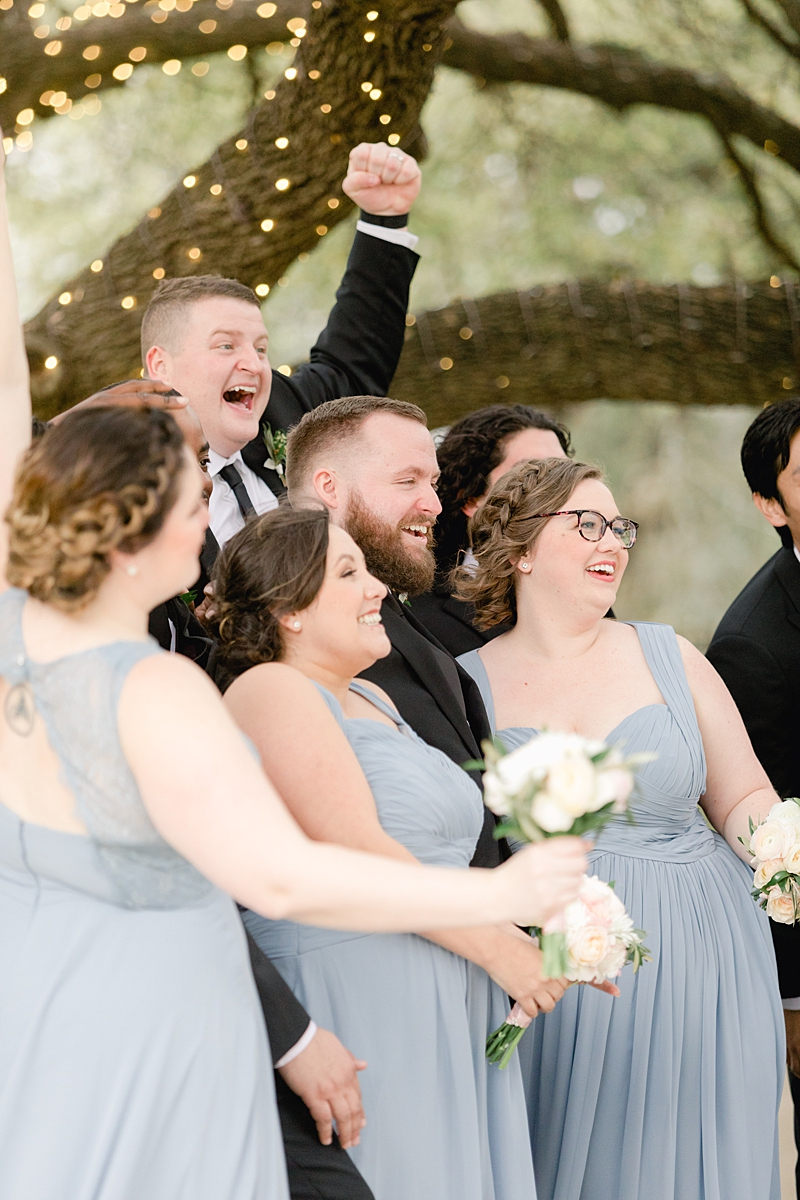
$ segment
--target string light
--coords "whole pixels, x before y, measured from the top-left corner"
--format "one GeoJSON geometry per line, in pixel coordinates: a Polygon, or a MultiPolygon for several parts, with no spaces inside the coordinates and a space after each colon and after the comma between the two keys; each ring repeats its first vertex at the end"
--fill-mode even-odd
{"type": "Polygon", "coordinates": [[[248,50],[246,46],[237,43],[236,45],[230,46],[227,51],[227,56],[234,61],[238,62],[243,60],[247,56],[248,50]]]}
{"type": "Polygon", "coordinates": [[[283,192],[289,189],[290,185],[290,180],[286,178],[281,178],[275,181],[275,188],[280,191],[283,192]]]}
{"type": "Polygon", "coordinates": [[[14,139],[11,137],[3,137],[3,149],[4,153],[8,156],[12,152],[14,145],[14,139]]]}
{"type": "Polygon", "coordinates": [[[144,47],[135,47],[130,51],[128,56],[131,61],[138,63],[144,60],[147,54],[147,49],[144,47]]]}
{"type": "Polygon", "coordinates": [[[88,76],[84,81],[84,86],[91,89],[99,87],[102,80],[102,75],[95,73],[88,76]]]}
{"type": "Polygon", "coordinates": [[[55,56],[60,53],[63,45],[60,40],[55,40],[47,43],[44,49],[45,54],[49,56],[55,56]]]}
{"type": "Polygon", "coordinates": [[[45,12],[45,3],[34,3],[28,10],[28,14],[31,18],[36,19],[40,18],[45,12]]]}
{"type": "Polygon", "coordinates": [[[198,27],[199,31],[204,34],[211,34],[217,29],[217,22],[212,19],[206,19],[201,22],[198,27]]]}
{"type": "Polygon", "coordinates": [[[72,22],[72,18],[68,16],[60,17],[56,22],[56,28],[61,32],[68,30],[71,26],[72,22]]]}
{"type": "Polygon", "coordinates": [[[370,92],[373,86],[371,82],[366,81],[361,84],[361,88],[362,92],[370,92]]]}
{"type": "Polygon", "coordinates": [[[182,181],[185,188],[189,189],[195,186],[197,182],[197,176],[190,174],[184,177],[182,181]]]}
{"type": "Polygon", "coordinates": [[[383,125],[390,123],[392,119],[389,114],[382,114],[379,118],[380,123],[383,125]]]}
{"type": "Polygon", "coordinates": [[[203,61],[201,62],[197,62],[191,66],[191,73],[197,77],[202,77],[206,75],[210,68],[210,63],[203,61]]]}
{"type": "Polygon", "coordinates": [[[19,125],[26,126],[32,122],[34,118],[34,110],[30,108],[22,109],[17,115],[16,122],[19,125]]]}
{"type": "Polygon", "coordinates": [[[377,10],[372,10],[366,14],[366,18],[368,21],[372,21],[376,20],[379,14],[377,10]]]}
{"type": "Polygon", "coordinates": [[[153,270],[152,274],[154,279],[158,280],[162,280],[165,276],[166,273],[164,267],[158,267],[153,270]]]}
{"type": "Polygon", "coordinates": [[[371,100],[376,101],[381,97],[382,93],[381,89],[377,88],[370,89],[369,95],[371,100]]]}
{"type": "Polygon", "coordinates": [[[91,14],[91,9],[86,5],[80,5],[73,13],[73,18],[79,21],[84,21],[88,19],[91,14]]]}
{"type": "Polygon", "coordinates": [[[43,25],[34,30],[34,36],[40,39],[46,38],[49,34],[49,25],[43,25]]]}
{"type": "Polygon", "coordinates": [[[329,208],[334,209],[338,208],[340,203],[339,198],[333,197],[327,200],[327,204],[329,208]]]}
{"type": "Polygon", "coordinates": [[[376,35],[374,31],[369,31],[364,33],[363,37],[366,42],[371,43],[375,39],[376,35]]]}
{"type": "Polygon", "coordinates": [[[101,47],[98,45],[92,45],[85,47],[81,55],[85,60],[92,61],[98,58],[101,53],[101,47]]]}
{"type": "Polygon", "coordinates": [[[473,332],[471,328],[464,326],[459,331],[459,337],[463,340],[468,340],[472,338],[473,332]]]}
{"type": "Polygon", "coordinates": [[[266,52],[271,56],[281,56],[284,52],[284,46],[282,42],[274,41],[266,45],[266,52]]]}
{"type": "Polygon", "coordinates": [[[273,3],[263,3],[256,9],[257,15],[263,18],[268,18],[273,16],[277,10],[277,5],[273,3]]]}
{"type": "Polygon", "coordinates": [[[769,281],[771,288],[779,288],[781,285],[781,281],[780,277],[776,275],[772,275],[769,281]]]}
{"type": "Polygon", "coordinates": [[[274,99],[276,94],[273,89],[268,89],[270,90],[265,91],[264,96],[266,100],[270,101],[274,99]]]}
{"type": "Polygon", "coordinates": [[[276,138],[275,143],[276,147],[280,149],[286,149],[289,145],[289,139],[283,136],[276,138]]]}
{"type": "Polygon", "coordinates": [[[287,364],[281,364],[277,369],[279,373],[285,376],[291,376],[292,372],[291,367],[287,364]]]}
{"type": "Polygon", "coordinates": [[[510,381],[508,377],[504,375],[499,375],[495,381],[496,385],[499,389],[503,389],[509,386],[510,381]]]}
{"type": "Polygon", "coordinates": [[[212,195],[217,196],[222,193],[222,187],[219,183],[215,183],[210,186],[209,190],[212,195]]]}
{"type": "Polygon", "coordinates": [[[326,235],[328,231],[328,227],[323,224],[321,224],[316,227],[316,232],[318,236],[322,237],[326,235]]]}
{"type": "Polygon", "coordinates": [[[422,48],[424,52],[428,52],[432,50],[432,45],[428,43],[424,44],[423,44],[422,48]]]}
{"type": "Polygon", "coordinates": [[[319,79],[321,74],[319,70],[313,69],[308,72],[308,77],[313,80],[319,79]]]}
{"type": "Polygon", "coordinates": [[[191,260],[195,262],[201,260],[202,254],[200,248],[196,247],[191,247],[187,252],[187,257],[191,260]]]}
{"type": "Polygon", "coordinates": [[[161,208],[158,206],[154,206],[148,210],[147,215],[150,219],[156,219],[160,217],[162,212],[161,208]]]}
{"type": "Polygon", "coordinates": [[[120,302],[122,308],[126,310],[132,310],[136,305],[136,296],[129,295],[122,298],[120,302]]]}
{"type": "Polygon", "coordinates": [[[401,139],[401,135],[397,133],[393,133],[388,136],[388,143],[393,146],[398,145],[401,139]]]}
{"type": "Polygon", "coordinates": [[[45,369],[50,370],[54,370],[58,365],[59,359],[54,355],[50,355],[45,359],[44,364],[45,369]]]}
{"type": "Polygon", "coordinates": [[[265,297],[269,294],[270,288],[268,284],[264,283],[258,283],[254,289],[257,295],[261,297],[265,297]]]}
{"type": "Polygon", "coordinates": [[[284,75],[287,80],[294,80],[297,76],[298,73],[296,68],[290,67],[285,70],[284,75]]]}
{"type": "Polygon", "coordinates": [[[95,259],[90,265],[90,270],[94,273],[98,273],[102,271],[103,267],[103,259],[95,259]]]}
{"type": "Polygon", "coordinates": [[[260,226],[262,230],[266,232],[270,232],[274,227],[275,223],[273,219],[266,218],[261,222],[260,226]]]}
{"type": "Polygon", "coordinates": [[[332,106],[326,103],[320,106],[321,113],[327,114],[331,112],[332,106]]]}
{"type": "Polygon", "coordinates": [[[4,77],[0,77],[0,94],[4,93],[7,89],[7,81],[4,77]]]}
{"type": "Polygon", "coordinates": [[[243,151],[247,149],[248,145],[247,139],[241,138],[236,141],[235,145],[238,150],[243,151]]]}
{"type": "Polygon", "coordinates": [[[278,279],[278,284],[280,287],[284,287],[288,286],[289,281],[287,276],[284,275],[278,279]]]}
{"type": "Polygon", "coordinates": [[[444,371],[450,370],[453,366],[453,360],[448,357],[444,357],[439,360],[439,364],[440,368],[444,371]]]}
{"type": "Polygon", "coordinates": [[[171,59],[166,61],[162,65],[162,71],[169,76],[174,76],[180,72],[182,65],[181,61],[176,59],[171,59]]]}
{"type": "Polygon", "coordinates": [[[72,298],[72,294],[68,291],[64,291],[59,295],[58,300],[59,304],[63,306],[67,306],[71,302],[72,298]]]}
{"type": "Polygon", "coordinates": [[[122,63],[115,67],[112,72],[112,76],[119,81],[125,81],[132,75],[134,68],[131,63],[122,63]]]}
{"type": "Polygon", "coordinates": [[[306,18],[298,17],[290,19],[285,26],[293,33],[301,37],[305,35],[306,29],[306,18]]]}

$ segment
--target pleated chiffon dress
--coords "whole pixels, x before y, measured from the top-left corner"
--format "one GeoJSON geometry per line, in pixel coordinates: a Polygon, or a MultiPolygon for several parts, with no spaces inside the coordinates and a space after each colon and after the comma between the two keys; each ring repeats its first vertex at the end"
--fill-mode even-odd
{"type": "Polygon", "coordinates": [[[118,739],[116,706],[126,677],[137,661],[161,651],[155,643],[119,642],[41,665],[27,659],[19,623],[26,594],[12,589],[0,596],[0,675],[11,687],[27,685],[90,836],[60,832],[23,821],[0,803],[0,1197],[4,1200],[289,1200],[269,1047],[236,904],[163,841],[149,819],[118,739]]]}
{"type": "MultiPolygon", "coordinates": [[[[650,751],[658,757],[639,769],[630,808],[636,824],[616,816],[598,838],[589,873],[614,884],[636,927],[644,929],[653,958],[635,976],[629,966],[616,981],[623,993],[615,1000],[585,986],[570,988],[553,1013],[538,1017],[519,1045],[539,1200],[780,1200],[777,1119],[785,1067],[784,1027],[768,919],[751,898],[752,872],[706,822],[697,804],[706,784],[705,755],[675,632],[662,624],[633,623],[650,670],[666,703],[648,705],[628,716],[605,739],[629,752],[650,751]]],[[[477,651],[458,659],[480,686],[494,728],[494,707],[488,677],[477,651]]],[[[527,742],[537,730],[511,727],[497,733],[509,750],[527,742]]]]}
{"type": "MultiPolygon", "coordinates": [[[[509,1000],[481,968],[415,934],[365,935],[266,920],[251,913],[244,918],[249,930],[317,1023],[332,1030],[354,1054],[370,1064],[360,1076],[367,1125],[351,1155],[378,1200],[536,1200],[522,1079],[518,1062],[503,1073],[485,1060],[485,1038],[509,1013],[509,1000]]],[[[382,828],[424,863],[441,866],[468,867],[482,826],[483,805],[479,789],[462,769],[426,743],[368,688],[356,681],[351,687],[394,721],[394,728],[366,718],[346,719],[336,698],[318,687],[351,744],[372,790],[382,828]]]]}

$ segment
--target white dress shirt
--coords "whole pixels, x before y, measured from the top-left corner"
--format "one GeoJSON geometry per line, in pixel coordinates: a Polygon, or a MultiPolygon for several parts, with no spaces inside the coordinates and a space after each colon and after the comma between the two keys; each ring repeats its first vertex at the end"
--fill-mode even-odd
{"type": "Polygon", "coordinates": [[[266,483],[245,464],[240,451],[227,458],[223,458],[213,450],[209,450],[209,472],[213,481],[213,489],[209,503],[209,521],[210,527],[220,547],[224,547],[227,541],[244,526],[245,522],[233,491],[227,483],[219,477],[219,472],[227,465],[232,464],[236,466],[257,514],[261,515],[278,506],[278,500],[266,483]]]}

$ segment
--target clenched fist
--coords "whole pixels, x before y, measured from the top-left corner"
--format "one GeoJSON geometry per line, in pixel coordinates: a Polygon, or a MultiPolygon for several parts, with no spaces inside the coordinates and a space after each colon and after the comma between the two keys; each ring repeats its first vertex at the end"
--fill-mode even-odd
{"type": "Polygon", "coordinates": [[[415,159],[398,148],[382,143],[362,143],[350,152],[348,173],[343,183],[343,190],[354,203],[367,213],[382,216],[393,216],[405,214],[409,211],[419,192],[421,180],[421,172],[415,159]]]}

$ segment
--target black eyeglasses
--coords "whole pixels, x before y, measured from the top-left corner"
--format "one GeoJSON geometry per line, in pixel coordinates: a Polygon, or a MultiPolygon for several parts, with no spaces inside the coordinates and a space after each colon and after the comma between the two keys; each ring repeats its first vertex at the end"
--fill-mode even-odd
{"type": "Polygon", "coordinates": [[[639,526],[637,522],[627,518],[617,517],[609,521],[600,513],[590,510],[560,510],[556,512],[537,514],[534,519],[547,518],[559,515],[575,515],[578,520],[577,530],[583,538],[590,542],[599,542],[609,528],[624,548],[630,549],[635,543],[639,526]]]}

